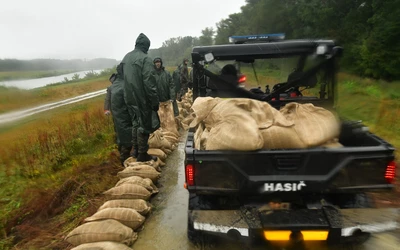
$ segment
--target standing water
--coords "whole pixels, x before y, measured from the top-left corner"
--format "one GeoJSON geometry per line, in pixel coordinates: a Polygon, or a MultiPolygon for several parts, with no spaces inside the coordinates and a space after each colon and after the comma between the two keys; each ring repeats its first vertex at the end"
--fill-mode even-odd
{"type": "MultiPolygon", "coordinates": [[[[77,74],[79,75],[79,78],[84,78],[86,73],[93,71],[91,70],[86,70],[88,71],[83,71],[66,74],[57,76],[41,78],[24,80],[1,81],[0,82],[0,86],[13,87],[15,87],[23,89],[31,89],[41,87],[54,83],[62,82],[67,77],[70,81],[74,75],[77,74]]],[[[92,70],[96,73],[99,73],[103,70],[92,70]]]]}

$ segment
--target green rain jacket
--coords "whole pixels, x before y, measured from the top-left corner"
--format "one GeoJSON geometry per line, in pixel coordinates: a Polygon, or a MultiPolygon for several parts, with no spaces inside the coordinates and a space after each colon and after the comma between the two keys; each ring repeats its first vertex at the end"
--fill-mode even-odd
{"type": "Polygon", "coordinates": [[[128,146],[126,147],[132,146],[132,119],[129,113],[128,108],[125,102],[124,97],[124,78],[123,74],[122,65],[117,66],[117,78],[110,87],[111,97],[111,109],[112,115],[114,122],[115,129],[117,136],[117,144],[123,146],[128,146]]]}
{"type": "MultiPolygon", "coordinates": [[[[156,79],[157,85],[157,89],[160,103],[161,102],[165,102],[171,100],[175,100],[176,95],[175,90],[175,84],[173,83],[172,78],[169,72],[165,70],[161,63],[161,67],[162,68],[158,69],[154,66],[154,71],[156,79]]],[[[162,63],[161,59],[159,58],[161,62],[162,63]]]]}
{"type": "Polygon", "coordinates": [[[127,54],[122,60],[124,77],[125,82],[124,87],[125,101],[132,114],[137,117],[132,117],[132,122],[138,122],[138,130],[142,133],[149,134],[160,128],[160,121],[157,112],[154,111],[155,107],[159,107],[159,101],[156,84],[156,79],[153,70],[153,64],[151,59],[147,54],[150,44],[150,40],[142,32],[136,40],[135,49],[127,54]]]}

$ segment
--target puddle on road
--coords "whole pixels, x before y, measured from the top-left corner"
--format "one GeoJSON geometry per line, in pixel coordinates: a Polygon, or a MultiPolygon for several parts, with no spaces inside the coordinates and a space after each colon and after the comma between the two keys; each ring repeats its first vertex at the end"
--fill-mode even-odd
{"type": "MultiPolygon", "coordinates": [[[[160,193],[152,199],[152,203],[155,207],[152,214],[146,221],[144,229],[139,233],[139,237],[132,248],[136,250],[200,250],[226,250],[263,249],[280,250],[286,248],[278,247],[268,247],[264,246],[256,247],[249,247],[236,242],[220,242],[213,246],[196,246],[189,242],[186,235],[187,221],[187,210],[188,194],[187,190],[183,188],[184,180],[184,140],[183,138],[178,147],[168,158],[162,172],[162,176],[159,182],[161,184],[160,189],[160,193]]],[[[395,232],[373,235],[364,245],[356,247],[349,246],[335,247],[331,247],[321,244],[310,244],[297,248],[304,250],[396,250],[400,250],[400,229],[395,232]]]]}

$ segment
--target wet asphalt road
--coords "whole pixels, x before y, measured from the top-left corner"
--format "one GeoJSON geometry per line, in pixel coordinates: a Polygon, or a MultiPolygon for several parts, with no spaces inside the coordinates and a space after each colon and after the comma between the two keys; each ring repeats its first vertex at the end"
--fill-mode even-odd
{"type": "MultiPolygon", "coordinates": [[[[187,190],[183,188],[184,180],[184,146],[185,136],[182,136],[179,146],[167,159],[166,165],[163,169],[161,178],[159,182],[160,188],[160,193],[153,198],[151,202],[155,207],[152,214],[148,217],[143,230],[139,233],[139,237],[132,248],[136,250],[193,250],[197,249],[208,250],[214,249],[219,250],[230,249],[228,250],[259,249],[271,249],[282,250],[287,248],[280,246],[256,246],[250,247],[236,242],[228,241],[221,241],[213,245],[194,245],[188,241],[186,234],[187,222],[187,206],[188,194],[187,190]]],[[[368,241],[361,246],[356,247],[350,246],[327,246],[323,244],[311,244],[295,247],[295,249],[320,250],[400,250],[400,230],[393,232],[373,235],[368,241]]]]}
{"type": "Polygon", "coordinates": [[[0,125],[16,121],[35,114],[46,111],[66,105],[82,101],[88,99],[96,97],[100,95],[104,95],[106,93],[106,89],[96,91],[70,98],[64,100],[42,105],[32,108],[17,111],[13,111],[2,114],[0,114],[0,125]]]}

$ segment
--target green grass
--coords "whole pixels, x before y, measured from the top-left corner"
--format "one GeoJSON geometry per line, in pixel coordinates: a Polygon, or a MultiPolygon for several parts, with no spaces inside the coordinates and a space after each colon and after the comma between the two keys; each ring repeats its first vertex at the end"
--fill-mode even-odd
{"type": "Polygon", "coordinates": [[[77,71],[75,70],[50,70],[46,71],[12,71],[0,72],[0,81],[20,80],[27,79],[43,78],[46,77],[57,76],[72,73],[77,71]]]}
{"type": "MultiPolygon", "coordinates": [[[[400,90],[400,81],[392,82],[376,81],[369,79],[364,79],[346,74],[340,74],[338,82],[338,92],[339,92],[337,109],[340,116],[347,119],[358,120],[362,120],[365,124],[369,126],[371,130],[391,143],[400,150],[400,100],[399,96],[400,90]]],[[[400,156],[399,151],[396,156],[400,156]]]]}

